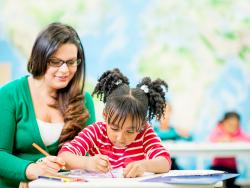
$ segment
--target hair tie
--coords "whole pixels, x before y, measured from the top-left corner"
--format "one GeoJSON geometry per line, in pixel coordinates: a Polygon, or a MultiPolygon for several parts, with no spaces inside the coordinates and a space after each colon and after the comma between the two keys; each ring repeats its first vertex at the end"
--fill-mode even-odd
{"type": "Polygon", "coordinates": [[[116,81],[115,84],[116,85],[118,86],[119,85],[122,83],[122,80],[120,79],[116,81]]]}
{"type": "Polygon", "coordinates": [[[143,85],[139,88],[145,92],[143,93],[148,93],[149,91],[149,90],[148,86],[144,84],[145,85],[143,85]]]}

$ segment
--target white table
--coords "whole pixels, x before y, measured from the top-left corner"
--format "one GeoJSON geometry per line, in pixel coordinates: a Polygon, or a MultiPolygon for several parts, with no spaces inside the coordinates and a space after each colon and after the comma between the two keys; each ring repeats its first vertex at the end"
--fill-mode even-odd
{"type": "MultiPolygon", "coordinates": [[[[197,157],[197,169],[204,169],[204,160],[210,158],[218,157],[219,156],[224,157],[228,157],[232,156],[235,157],[246,156],[250,156],[250,143],[206,143],[184,142],[169,142],[165,141],[167,142],[163,142],[163,144],[169,151],[172,157],[194,156],[197,157]]],[[[249,157],[248,169],[250,170],[250,159],[249,157]]]]}
{"type": "MultiPolygon", "coordinates": [[[[212,188],[216,186],[214,185],[178,185],[159,183],[153,183],[139,182],[131,181],[130,179],[120,180],[110,180],[96,179],[96,182],[88,182],[84,183],[72,182],[68,182],[62,183],[64,182],[58,182],[47,180],[43,180],[39,179],[29,183],[29,188],[65,188],[63,187],[72,188],[86,188],[84,187],[91,188],[212,188]]],[[[219,187],[222,187],[222,183],[220,184],[221,186],[219,187]]]]}
{"type": "Polygon", "coordinates": [[[163,175],[165,174],[158,174],[156,175],[152,175],[139,178],[114,178],[116,179],[110,178],[98,178],[88,179],[88,182],[63,182],[48,180],[42,179],[38,179],[29,183],[29,188],[65,188],[63,187],[72,188],[82,188],[86,187],[91,188],[164,188],[205,188],[222,187],[222,182],[219,182],[215,184],[207,185],[195,185],[191,184],[187,185],[168,184],[162,183],[158,183],[138,182],[141,180],[145,178],[154,177],[163,175]]]}

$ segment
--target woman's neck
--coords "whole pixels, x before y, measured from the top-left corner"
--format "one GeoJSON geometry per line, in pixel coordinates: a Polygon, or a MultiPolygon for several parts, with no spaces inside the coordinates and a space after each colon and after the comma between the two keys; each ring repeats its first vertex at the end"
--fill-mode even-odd
{"type": "Polygon", "coordinates": [[[46,84],[43,78],[44,77],[39,78],[35,78],[31,76],[30,78],[30,82],[35,91],[37,95],[41,97],[41,100],[44,100],[47,105],[54,105],[56,102],[57,94],[57,90],[55,89],[53,89],[47,85],[46,84]]]}

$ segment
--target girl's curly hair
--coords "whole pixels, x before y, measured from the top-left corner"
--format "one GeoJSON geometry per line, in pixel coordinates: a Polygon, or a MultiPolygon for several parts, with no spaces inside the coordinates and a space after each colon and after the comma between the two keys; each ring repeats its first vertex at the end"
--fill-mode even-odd
{"type": "Polygon", "coordinates": [[[148,77],[143,78],[141,82],[134,88],[130,88],[128,78],[121,73],[119,69],[115,68],[115,69],[104,72],[101,77],[100,77],[92,95],[97,95],[98,98],[105,103],[104,114],[109,124],[110,123],[114,123],[123,125],[126,119],[126,117],[131,116],[133,124],[138,132],[143,129],[146,121],[151,120],[155,117],[159,120],[164,113],[166,104],[165,91],[167,91],[168,87],[167,83],[161,79],[157,79],[153,81],[148,77]]]}

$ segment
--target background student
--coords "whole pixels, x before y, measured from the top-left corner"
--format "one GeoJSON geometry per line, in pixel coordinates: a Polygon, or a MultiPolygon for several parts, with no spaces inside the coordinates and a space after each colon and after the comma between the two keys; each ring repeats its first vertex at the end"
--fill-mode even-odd
{"type": "Polygon", "coordinates": [[[161,139],[162,140],[174,140],[174,141],[178,140],[182,140],[191,141],[192,139],[192,138],[189,132],[183,129],[174,127],[175,126],[171,125],[171,120],[170,120],[172,112],[172,107],[169,103],[166,107],[164,114],[159,121],[159,125],[154,126],[154,129],[158,135],[161,139]]]}
{"type": "Polygon", "coordinates": [[[124,167],[123,173],[124,177],[134,177],[141,176],[146,172],[160,173],[169,171],[171,164],[170,155],[162,145],[159,139],[147,121],[155,117],[160,118],[164,112],[165,108],[165,93],[162,86],[167,88],[167,84],[163,81],[159,79],[152,81],[147,77],[142,80],[135,88],[130,88],[128,79],[117,69],[105,72],[100,77],[93,93],[97,95],[105,104],[103,113],[105,121],[96,123],[85,128],[70,142],[64,144],[58,155],[63,158],[69,169],[85,169],[91,171],[102,172],[106,172],[112,168],[124,167]],[[91,156],[84,156],[88,151],[91,156]]]}
{"type": "MultiPolygon", "coordinates": [[[[213,130],[209,138],[211,142],[240,142],[238,141],[249,142],[250,140],[250,136],[245,134],[240,127],[240,116],[237,112],[231,111],[225,113],[223,118],[219,122],[213,130]]],[[[235,157],[216,157],[213,161],[211,168],[212,169],[225,171],[231,173],[238,173],[236,160],[235,157]]],[[[233,179],[226,180],[226,186],[227,188],[234,187],[240,187],[236,185],[235,184],[235,178],[231,178],[233,179]]]]}
{"type": "Polygon", "coordinates": [[[21,181],[31,180],[35,179],[40,175],[56,173],[65,163],[61,158],[54,156],[49,156],[41,160],[37,161],[44,156],[31,146],[33,142],[39,145],[45,150],[52,155],[56,155],[58,151],[59,145],[73,138],[85,125],[93,123],[95,120],[94,108],[92,98],[89,94],[84,92],[85,70],[85,60],[83,48],[78,35],[74,29],[70,26],[59,23],[52,23],[39,34],[34,44],[28,64],[28,70],[31,75],[22,77],[5,85],[0,88],[0,173],[0,187],[17,187],[21,181]]]}
{"type": "MultiPolygon", "coordinates": [[[[161,117],[159,121],[159,124],[154,125],[154,129],[157,134],[161,139],[163,141],[168,141],[170,140],[175,141],[179,140],[190,141],[192,140],[192,138],[189,132],[185,130],[180,128],[176,128],[171,124],[171,120],[170,120],[172,112],[172,108],[171,104],[167,104],[165,109],[164,116],[161,117]]],[[[176,160],[175,158],[171,158],[172,162],[171,169],[174,170],[179,170],[180,168],[176,162],[176,160]]]]}

